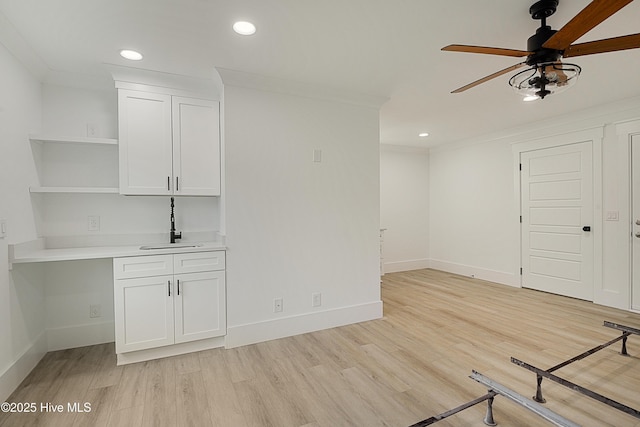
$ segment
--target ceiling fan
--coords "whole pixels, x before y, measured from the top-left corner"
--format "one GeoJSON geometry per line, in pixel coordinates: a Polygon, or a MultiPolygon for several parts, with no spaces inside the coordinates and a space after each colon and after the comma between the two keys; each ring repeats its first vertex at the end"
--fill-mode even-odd
{"type": "Polygon", "coordinates": [[[559,30],[552,30],[546,23],[546,19],[555,13],[559,0],[539,0],[530,7],[529,12],[534,20],[540,20],[541,24],[534,35],[529,38],[527,44],[527,51],[512,49],[454,44],[442,48],[443,51],[451,51],[517,57],[526,57],[525,61],[511,66],[456,89],[451,93],[459,93],[524,66],[530,67],[516,74],[509,80],[509,84],[519,93],[530,99],[538,99],[563,90],[575,83],[581,71],[579,65],[564,63],[560,59],[629,49],[640,48],[640,33],[577,44],[572,43],[628,4],[634,0],[594,0],[559,30]]]}

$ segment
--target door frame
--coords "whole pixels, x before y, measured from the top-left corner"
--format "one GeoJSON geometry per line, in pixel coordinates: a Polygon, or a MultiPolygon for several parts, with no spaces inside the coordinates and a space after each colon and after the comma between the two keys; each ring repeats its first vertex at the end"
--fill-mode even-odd
{"type": "Polygon", "coordinates": [[[634,312],[640,313],[640,310],[632,309],[633,275],[633,229],[632,224],[633,216],[633,194],[632,181],[633,177],[632,152],[632,137],[640,134],[640,120],[634,120],[616,123],[617,144],[617,148],[619,155],[624,155],[628,160],[619,166],[627,169],[620,172],[621,179],[619,183],[621,190],[621,196],[627,196],[627,200],[621,200],[620,221],[626,222],[626,226],[623,230],[628,239],[627,252],[628,269],[626,269],[628,289],[628,301],[625,309],[634,312]]]}
{"type": "Polygon", "coordinates": [[[547,136],[535,139],[512,143],[514,183],[514,231],[518,237],[518,264],[514,269],[516,285],[521,288],[523,278],[521,274],[523,249],[522,228],[520,221],[522,214],[521,210],[522,202],[520,165],[521,153],[591,141],[592,145],[593,209],[593,227],[592,232],[594,245],[593,250],[594,263],[593,268],[594,302],[598,301],[602,292],[603,278],[603,236],[602,187],[603,178],[602,171],[602,146],[604,135],[604,126],[577,131],[547,136]]]}

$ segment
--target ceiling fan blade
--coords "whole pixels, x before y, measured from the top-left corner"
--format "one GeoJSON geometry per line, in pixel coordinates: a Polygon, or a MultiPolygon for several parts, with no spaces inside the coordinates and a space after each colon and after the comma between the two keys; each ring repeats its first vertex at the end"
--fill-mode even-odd
{"type": "Polygon", "coordinates": [[[640,48],[640,34],[633,34],[631,35],[623,36],[572,45],[567,48],[564,52],[563,57],[571,57],[610,52],[629,49],[640,48]]]}
{"type": "Polygon", "coordinates": [[[517,69],[527,64],[523,62],[524,63],[519,63],[499,71],[466,85],[459,88],[450,93],[459,93],[467,90],[478,85],[505,74],[517,69]]]}
{"type": "Polygon", "coordinates": [[[528,56],[530,52],[520,50],[501,48],[479,46],[465,45],[453,44],[444,47],[440,50],[445,51],[450,51],[471,53],[490,54],[495,55],[517,57],[521,57],[528,56]]]}
{"type": "Polygon", "coordinates": [[[544,48],[559,50],[565,50],[575,41],[602,22],[632,1],[633,0],[594,0],[558,31],[543,44],[544,48]]]}

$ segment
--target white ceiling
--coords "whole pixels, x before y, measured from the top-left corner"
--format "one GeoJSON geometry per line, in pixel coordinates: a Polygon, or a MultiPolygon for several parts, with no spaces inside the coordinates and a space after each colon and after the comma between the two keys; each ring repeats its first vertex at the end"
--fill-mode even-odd
{"type": "MultiPolygon", "coordinates": [[[[640,49],[580,57],[571,60],[584,68],[576,87],[537,102],[523,103],[507,84],[508,74],[460,94],[449,94],[453,89],[521,61],[516,58],[439,51],[441,47],[453,43],[482,45],[526,50],[526,40],[537,28],[538,22],[531,19],[528,10],[533,0],[106,0],[0,0],[0,40],[18,56],[44,70],[43,78],[50,81],[63,74],[103,77],[107,75],[106,63],[130,66],[209,79],[215,66],[390,98],[381,110],[381,139],[383,143],[426,147],[465,139],[550,118],[557,115],[640,95],[640,49]],[[236,35],[231,29],[233,22],[240,19],[254,21],[259,31],[250,37],[236,35]],[[122,48],[137,49],[145,55],[144,60],[134,64],[118,57],[122,48]],[[425,139],[416,135],[424,130],[432,135],[425,139]]],[[[640,32],[640,1],[635,1],[581,38],[580,42],[640,32]]],[[[561,0],[558,10],[547,22],[557,30],[588,4],[590,0],[561,0]]]]}

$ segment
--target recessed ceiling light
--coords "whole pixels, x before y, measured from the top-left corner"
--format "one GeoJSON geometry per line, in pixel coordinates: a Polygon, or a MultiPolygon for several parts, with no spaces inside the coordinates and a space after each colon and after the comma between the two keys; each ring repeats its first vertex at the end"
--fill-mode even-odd
{"type": "Polygon", "coordinates": [[[237,33],[241,35],[252,35],[256,32],[256,28],[254,24],[250,22],[244,21],[239,21],[233,24],[233,30],[237,33]]]}
{"type": "Polygon", "coordinates": [[[540,99],[537,95],[528,95],[530,96],[525,96],[523,99],[523,101],[527,102],[534,101],[540,99]]]}
{"type": "Polygon", "coordinates": [[[130,50],[121,50],[120,53],[121,56],[126,59],[131,60],[137,61],[142,59],[143,55],[140,53],[136,51],[130,50]]]}
{"type": "Polygon", "coordinates": [[[419,133],[418,136],[421,137],[425,137],[429,136],[429,133],[423,132],[424,133],[419,133]]]}

